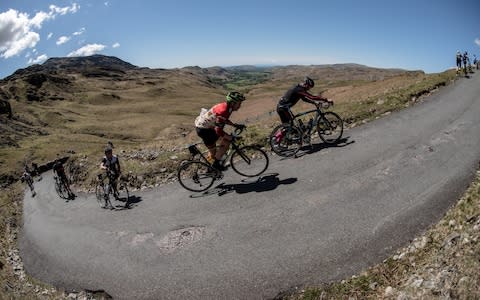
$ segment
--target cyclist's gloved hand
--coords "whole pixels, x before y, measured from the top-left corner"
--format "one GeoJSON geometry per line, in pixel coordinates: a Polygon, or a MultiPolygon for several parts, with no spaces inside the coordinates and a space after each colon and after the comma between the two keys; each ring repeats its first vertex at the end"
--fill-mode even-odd
{"type": "Polygon", "coordinates": [[[246,128],[246,125],[242,124],[234,124],[234,127],[237,129],[242,130],[246,128]]]}

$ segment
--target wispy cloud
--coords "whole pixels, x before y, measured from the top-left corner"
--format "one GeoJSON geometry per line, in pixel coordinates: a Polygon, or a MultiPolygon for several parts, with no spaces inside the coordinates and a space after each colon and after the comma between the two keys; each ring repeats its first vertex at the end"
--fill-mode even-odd
{"type": "Polygon", "coordinates": [[[109,6],[109,2],[107,1],[103,3],[105,4],[104,5],[108,7],[109,6]]]}
{"type": "Polygon", "coordinates": [[[117,42],[113,44],[112,47],[112,48],[116,48],[120,47],[120,44],[117,42]]]}
{"type": "Polygon", "coordinates": [[[50,12],[54,12],[54,14],[57,14],[64,15],[68,13],[76,13],[80,8],[80,7],[77,3],[73,3],[72,6],[68,7],[58,7],[54,5],[50,5],[49,8],[50,8],[50,12]]]}
{"type": "Polygon", "coordinates": [[[103,50],[103,49],[107,47],[105,45],[97,44],[88,44],[72,52],[67,55],[68,57],[83,56],[89,56],[99,52],[103,50]]]}
{"type": "Polygon", "coordinates": [[[41,55],[33,59],[34,58],[30,58],[28,61],[28,64],[38,64],[45,61],[48,57],[48,56],[44,54],[42,55],[41,55]]]}
{"type": "Polygon", "coordinates": [[[60,45],[65,43],[69,41],[70,39],[70,37],[65,36],[61,36],[56,42],[57,45],[60,45]]]}
{"type": "Polygon", "coordinates": [[[47,40],[49,40],[53,35],[53,33],[49,33],[47,36],[47,40]]]}
{"type": "Polygon", "coordinates": [[[68,13],[76,13],[81,7],[75,3],[70,6],[64,7],[58,7],[54,5],[49,5],[49,12],[38,11],[31,19],[27,13],[23,13],[13,9],[0,13],[0,56],[6,59],[19,54],[26,49],[35,47],[40,40],[40,34],[34,31],[41,28],[43,23],[48,20],[53,19],[58,15],[64,15],[68,13]]]}
{"type": "Polygon", "coordinates": [[[76,36],[83,34],[85,32],[85,28],[84,27],[82,28],[78,31],[74,32],[73,35],[76,36]]]}
{"type": "Polygon", "coordinates": [[[475,42],[476,45],[480,46],[480,38],[476,38],[474,42],[475,42]]]}

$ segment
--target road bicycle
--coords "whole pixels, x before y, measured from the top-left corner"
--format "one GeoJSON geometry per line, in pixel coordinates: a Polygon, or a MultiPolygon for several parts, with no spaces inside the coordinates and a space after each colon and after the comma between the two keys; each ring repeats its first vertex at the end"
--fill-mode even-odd
{"type": "Polygon", "coordinates": [[[341,139],[343,132],[343,121],[339,115],[333,112],[329,111],[324,112],[323,109],[328,109],[333,103],[332,101],[318,102],[308,102],[315,105],[315,109],[307,111],[294,115],[290,123],[283,123],[275,127],[269,136],[269,142],[273,152],[281,156],[288,157],[295,155],[301,148],[305,142],[311,146],[312,135],[317,132],[321,140],[327,144],[335,144],[341,139]],[[303,116],[310,117],[306,125],[302,120],[303,116]]]}
{"type": "Polygon", "coordinates": [[[115,209],[110,199],[111,194],[116,201],[124,202],[123,208],[129,208],[129,204],[130,197],[128,188],[127,183],[119,178],[115,178],[115,174],[111,171],[107,169],[106,174],[99,174],[97,177],[97,181],[95,190],[96,196],[98,202],[102,208],[108,208],[115,209]],[[114,184],[117,180],[118,184],[114,184]]]}
{"type": "MultiPolygon", "coordinates": [[[[212,162],[207,159],[207,151],[201,152],[196,145],[203,144],[201,142],[187,146],[191,157],[182,162],[178,168],[177,173],[178,180],[182,187],[190,191],[197,192],[201,192],[206,190],[212,186],[215,180],[222,178],[223,174],[212,166],[212,162]]],[[[229,160],[229,165],[237,174],[247,177],[253,177],[261,175],[268,167],[269,163],[269,159],[265,151],[256,145],[242,145],[242,139],[241,134],[244,129],[237,128],[232,135],[232,140],[228,151],[224,160],[222,160],[222,166],[226,167],[229,160]]]]}
{"type": "Polygon", "coordinates": [[[21,179],[22,182],[26,182],[31,192],[33,198],[36,194],[36,193],[34,189],[33,180],[33,176],[32,178],[31,174],[26,171],[22,176],[21,179]]]}
{"type": "Polygon", "coordinates": [[[68,179],[62,179],[58,177],[60,176],[54,176],[55,184],[55,190],[59,197],[63,199],[70,199],[71,195],[70,194],[69,189],[67,185],[68,183],[64,181],[68,179]]]}

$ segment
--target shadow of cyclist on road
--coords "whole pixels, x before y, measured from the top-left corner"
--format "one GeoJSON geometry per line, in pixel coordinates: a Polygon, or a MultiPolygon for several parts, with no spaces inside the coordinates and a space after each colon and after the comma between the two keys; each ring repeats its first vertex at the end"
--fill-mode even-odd
{"type": "MultiPolygon", "coordinates": [[[[254,181],[236,184],[228,184],[222,183],[211,189],[201,194],[189,196],[192,198],[201,197],[216,194],[219,196],[222,196],[229,193],[234,192],[241,194],[253,192],[263,192],[270,191],[276,189],[279,185],[286,184],[291,184],[296,182],[298,178],[289,178],[281,180],[278,177],[279,173],[274,173],[270,174],[266,174],[261,176],[256,180],[254,181]]],[[[246,179],[242,181],[249,180],[246,179]]]]}
{"type": "Polygon", "coordinates": [[[129,195],[128,202],[127,204],[127,199],[123,198],[120,198],[116,201],[120,202],[124,202],[126,204],[120,205],[118,205],[114,206],[114,210],[120,210],[131,209],[135,207],[138,203],[142,201],[142,198],[134,195],[129,195]]]}
{"type": "Polygon", "coordinates": [[[324,149],[345,147],[354,143],[356,142],[354,141],[348,141],[350,137],[344,137],[339,140],[336,144],[332,144],[322,143],[323,142],[313,144],[313,142],[311,146],[309,145],[303,146],[297,154],[296,157],[300,157],[307,154],[311,154],[315,153],[324,149]]]}

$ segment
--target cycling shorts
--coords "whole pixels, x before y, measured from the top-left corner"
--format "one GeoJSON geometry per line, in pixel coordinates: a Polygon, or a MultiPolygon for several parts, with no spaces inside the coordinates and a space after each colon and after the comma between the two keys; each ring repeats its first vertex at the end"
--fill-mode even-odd
{"type": "Polygon", "coordinates": [[[215,129],[211,128],[200,128],[196,127],[196,130],[199,137],[201,137],[206,146],[210,146],[215,145],[215,144],[219,137],[218,136],[216,133],[215,129]]]}

